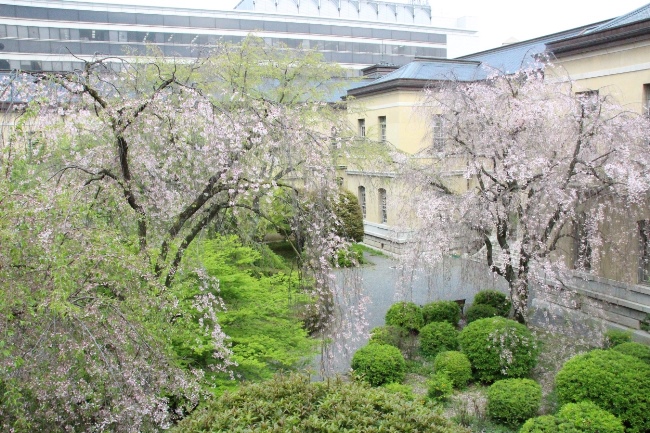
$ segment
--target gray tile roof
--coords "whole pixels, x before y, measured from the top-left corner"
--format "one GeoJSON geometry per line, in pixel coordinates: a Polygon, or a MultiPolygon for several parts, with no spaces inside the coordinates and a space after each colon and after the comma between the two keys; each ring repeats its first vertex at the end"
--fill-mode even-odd
{"type": "Polygon", "coordinates": [[[553,34],[492,49],[485,51],[460,57],[457,59],[480,61],[484,67],[484,71],[497,70],[504,73],[513,73],[522,68],[537,67],[542,66],[536,58],[546,50],[546,44],[559,40],[572,37],[582,33],[594,25],[590,25],[553,34]]]}
{"type": "Polygon", "coordinates": [[[405,79],[425,80],[429,81],[442,80],[473,81],[480,75],[480,63],[472,61],[459,61],[443,59],[432,59],[416,58],[415,60],[384,76],[373,81],[369,84],[377,84],[394,80],[405,79]]]}
{"type": "Polygon", "coordinates": [[[617,27],[648,19],[650,19],[650,4],[647,4],[629,13],[608,21],[593,28],[585,33],[592,33],[617,27]]]}

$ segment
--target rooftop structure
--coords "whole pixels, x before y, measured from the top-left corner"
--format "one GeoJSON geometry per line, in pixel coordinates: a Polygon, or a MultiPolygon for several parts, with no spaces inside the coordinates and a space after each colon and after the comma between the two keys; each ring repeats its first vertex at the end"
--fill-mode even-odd
{"type": "Polygon", "coordinates": [[[408,4],[363,0],[243,0],[232,12],[174,7],[157,7],[63,0],[4,0],[0,6],[0,70],[37,70],[60,71],[71,70],[96,55],[129,55],[145,53],[147,44],[154,44],[167,56],[195,57],[200,47],[222,41],[237,42],[251,32],[265,39],[268,44],[315,49],[323,53],[325,59],[356,70],[381,62],[403,65],[420,56],[443,58],[467,51],[477,41],[476,30],[466,28],[469,21],[465,19],[452,20],[432,17],[430,8],[425,0],[413,0],[408,4]]]}

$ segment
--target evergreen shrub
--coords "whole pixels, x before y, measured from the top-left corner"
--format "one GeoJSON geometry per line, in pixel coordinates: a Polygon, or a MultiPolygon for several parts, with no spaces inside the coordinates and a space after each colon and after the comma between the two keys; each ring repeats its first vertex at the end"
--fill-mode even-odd
{"type": "Polygon", "coordinates": [[[472,376],[472,371],[471,364],[466,355],[458,351],[445,351],[439,353],[434,360],[434,371],[446,374],[452,381],[455,388],[464,388],[470,380],[472,376]]]}
{"type": "Polygon", "coordinates": [[[364,237],[364,230],[362,209],[355,194],[347,190],[342,190],[339,195],[339,200],[335,207],[335,212],[341,224],[337,233],[341,237],[357,242],[362,242],[364,237]]]}
{"type": "Polygon", "coordinates": [[[473,304],[489,305],[497,309],[498,315],[504,317],[508,317],[511,307],[511,303],[508,299],[506,295],[498,291],[494,290],[484,290],[479,292],[474,296],[473,304]]]}
{"type": "Polygon", "coordinates": [[[233,432],[264,433],[275,432],[302,432],[306,433],[327,432],[410,432],[467,433],[466,429],[452,423],[437,412],[417,401],[409,401],[400,394],[391,393],[381,388],[372,388],[363,383],[334,380],[312,383],[309,376],[290,375],[276,377],[269,381],[245,385],[233,392],[228,392],[219,398],[208,401],[173,429],[174,433],[233,432]]]}
{"type": "Polygon", "coordinates": [[[420,331],[420,350],[423,355],[427,357],[432,358],[442,351],[458,349],[458,331],[451,325],[447,322],[432,322],[425,326],[420,331]]]}
{"type": "Polygon", "coordinates": [[[618,417],[623,423],[627,432],[636,433],[650,431],[650,366],[639,359],[613,350],[595,350],[576,356],[567,361],[557,374],[555,380],[557,396],[560,404],[589,400],[618,417]]]}
{"type": "Polygon", "coordinates": [[[395,326],[382,326],[371,329],[369,342],[390,345],[401,349],[405,340],[408,336],[408,332],[403,328],[395,326]]]}
{"type": "MultiPolygon", "coordinates": [[[[525,422],[519,431],[519,433],[560,433],[560,427],[561,422],[553,415],[544,415],[538,417],[530,418],[525,422]]],[[[563,426],[562,433],[579,433],[579,431],[562,422],[563,426]]]]}
{"type": "Polygon", "coordinates": [[[427,383],[428,388],[427,392],[427,396],[431,399],[435,401],[442,402],[448,400],[451,395],[452,395],[454,386],[452,381],[446,374],[442,373],[435,373],[431,377],[427,383]]]}
{"type": "Polygon", "coordinates": [[[542,393],[540,385],[531,379],[506,379],[497,381],[490,386],[487,392],[487,412],[489,417],[494,420],[501,423],[512,426],[518,425],[527,419],[536,416],[541,404],[542,393]]]}
{"type": "Polygon", "coordinates": [[[623,343],[630,342],[632,341],[632,332],[627,330],[610,329],[605,332],[605,348],[611,348],[623,343]]]}
{"type": "Polygon", "coordinates": [[[447,322],[456,327],[460,319],[461,313],[461,309],[457,302],[451,301],[436,301],[423,305],[422,310],[425,325],[432,322],[447,322]]]}
{"type": "Polygon", "coordinates": [[[628,342],[617,345],[611,349],[627,355],[633,356],[649,364],[650,364],[650,347],[636,342],[628,342]]]}
{"type": "Polygon", "coordinates": [[[459,333],[459,340],[461,351],[466,354],[472,365],[475,378],[483,382],[489,383],[499,379],[524,377],[528,375],[537,362],[538,352],[538,345],[532,333],[523,325],[515,321],[500,317],[495,317],[476,320],[468,325],[459,333]]]}
{"type": "Polygon", "coordinates": [[[499,316],[498,310],[494,307],[490,305],[480,304],[472,304],[467,310],[465,316],[468,324],[477,320],[484,318],[499,316]]]}
{"type": "Polygon", "coordinates": [[[609,412],[602,409],[594,403],[590,401],[583,401],[576,403],[568,403],[561,408],[557,415],[558,420],[562,423],[566,423],[578,431],[586,433],[624,433],[624,428],[621,420],[609,412]]]}
{"type": "Polygon", "coordinates": [[[405,376],[406,368],[405,361],[399,349],[393,346],[383,344],[371,343],[359,349],[353,356],[351,366],[355,377],[367,382],[373,386],[378,386],[392,382],[401,383],[405,376]]]}
{"type": "Polygon", "coordinates": [[[386,325],[402,327],[411,332],[418,332],[424,324],[421,308],[413,302],[402,301],[392,305],[386,313],[385,320],[386,325]]]}

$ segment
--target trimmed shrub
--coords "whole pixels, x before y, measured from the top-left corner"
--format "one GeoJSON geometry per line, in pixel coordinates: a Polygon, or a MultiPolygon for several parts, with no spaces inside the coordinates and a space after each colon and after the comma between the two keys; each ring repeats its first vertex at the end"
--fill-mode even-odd
{"type": "MultiPolygon", "coordinates": [[[[560,421],[555,416],[549,415],[545,415],[528,419],[523,425],[519,431],[519,433],[559,433],[560,431],[559,424],[560,426],[560,421]]],[[[570,427],[571,426],[566,425],[567,429],[563,428],[561,433],[579,433],[579,431],[570,427]]]]}
{"type": "Polygon", "coordinates": [[[472,374],[471,363],[465,354],[457,351],[445,351],[439,353],[434,360],[434,371],[437,373],[444,373],[451,379],[455,388],[464,388],[471,378],[472,374]]]}
{"type": "Polygon", "coordinates": [[[558,398],[561,404],[589,400],[618,417],[623,423],[627,432],[637,433],[649,431],[650,425],[650,366],[637,358],[612,350],[594,350],[587,353],[576,356],[567,361],[558,373],[555,380],[558,398]]]}
{"type": "Polygon", "coordinates": [[[424,356],[432,358],[442,351],[458,349],[458,332],[453,326],[446,322],[432,322],[422,328],[419,335],[420,341],[420,351],[424,356]]]}
{"type": "Polygon", "coordinates": [[[609,412],[600,408],[594,403],[590,401],[583,401],[576,403],[569,403],[562,407],[556,416],[561,423],[566,423],[578,431],[588,433],[624,433],[624,427],[620,420],[615,416],[609,412]]]}
{"type": "Polygon", "coordinates": [[[536,416],[540,407],[542,395],[541,386],[531,379],[504,379],[496,382],[489,387],[487,393],[487,412],[489,417],[494,420],[501,423],[512,426],[518,425],[527,419],[536,416]]]}
{"type": "Polygon", "coordinates": [[[628,342],[617,345],[611,349],[627,355],[633,356],[643,361],[648,364],[650,364],[650,347],[636,342],[628,342]]]}
{"type": "Polygon", "coordinates": [[[632,341],[632,332],[627,330],[610,329],[605,332],[604,338],[605,336],[605,348],[611,348],[623,343],[630,342],[632,341]]]}
{"type": "Polygon", "coordinates": [[[495,308],[500,316],[504,317],[508,317],[511,307],[511,303],[508,299],[506,295],[498,291],[494,290],[484,290],[477,293],[474,298],[473,304],[489,305],[495,308]]]}
{"type": "Polygon", "coordinates": [[[374,386],[395,382],[399,383],[405,378],[406,365],[400,350],[392,346],[381,344],[371,343],[359,349],[353,356],[351,366],[355,377],[365,381],[374,386]]]}
{"type": "Polygon", "coordinates": [[[207,402],[176,426],[173,431],[177,433],[228,432],[266,433],[271,432],[344,432],[413,432],[466,433],[466,429],[452,423],[437,412],[417,401],[408,401],[400,394],[393,394],[381,388],[371,388],[367,384],[337,380],[312,383],[309,376],[288,375],[276,377],[269,381],[244,385],[235,391],[207,402]]]}
{"type": "Polygon", "coordinates": [[[494,307],[490,305],[480,304],[472,304],[467,310],[465,317],[468,324],[475,321],[480,319],[494,317],[499,315],[498,310],[494,307]]]}
{"type": "Polygon", "coordinates": [[[501,379],[523,377],[527,375],[536,364],[538,355],[538,347],[535,339],[530,331],[523,325],[515,321],[500,317],[494,317],[477,320],[467,325],[459,334],[459,341],[462,352],[466,354],[472,365],[475,377],[480,381],[488,383],[501,379]]]}
{"type": "Polygon", "coordinates": [[[460,319],[461,313],[461,309],[457,302],[451,301],[436,301],[423,305],[422,310],[425,325],[434,322],[447,322],[456,327],[460,319]]]}
{"type": "Polygon", "coordinates": [[[428,388],[427,395],[430,399],[440,402],[447,401],[453,392],[453,382],[446,374],[442,373],[435,373],[430,379],[427,383],[428,388]]]}
{"type": "Polygon", "coordinates": [[[339,199],[334,210],[341,224],[336,234],[344,238],[349,239],[355,242],[362,242],[364,237],[364,230],[362,209],[355,194],[347,190],[342,190],[339,195],[339,199]]]}
{"type": "Polygon", "coordinates": [[[424,324],[421,308],[412,302],[406,302],[404,301],[393,304],[386,313],[385,321],[386,325],[402,327],[411,332],[418,332],[424,324]]]}
{"type": "Polygon", "coordinates": [[[404,339],[408,337],[408,332],[404,328],[393,326],[382,326],[371,329],[369,342],[390,345],[401,349],[404,343],[404,339]]]}

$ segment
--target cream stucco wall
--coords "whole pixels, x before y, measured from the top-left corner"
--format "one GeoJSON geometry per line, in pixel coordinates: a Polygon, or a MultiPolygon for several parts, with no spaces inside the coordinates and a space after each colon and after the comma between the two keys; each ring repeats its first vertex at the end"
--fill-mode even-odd
{"type": "Polygon", "coordinates": [[[561,73],[566,73],[576,83],[576,91],[593,90],[599,90],[601,95],[610,95],[627,109],[641,113],[644,94],[644,84],[650,84],[650,40],[611,48],[560,58],[554,62],[560,69],[561,73]]]}
{"type": "MultiPolygon", "coordinates": [[[[617,46],[561,57],[553,62],[560,67],[558,72],[573,79],[575,91],[598,90],[600,96],[610,96],[627,110],[642,113],[647,96],[643,86],[650,84],[650,41],[629,43],[621,43],[617,46]]],[[[616,213],[617,203],[607,203],[611,215],[598,227],[604,243],[593,258],[594,266],[591,272],[602,277],[631,284],[639,283],[639,267],[641,251],[638,221],[650,219],[650,205],[636,206],[623,216],[616,213]]],[[[576,247],[566,241],[565,248],[571,250],[576,247]]],[[[566,258],[570,267],[572,254],[568,254],[566,258]]]]}

